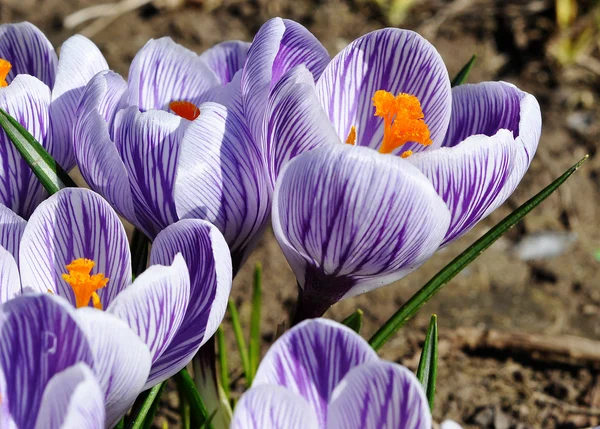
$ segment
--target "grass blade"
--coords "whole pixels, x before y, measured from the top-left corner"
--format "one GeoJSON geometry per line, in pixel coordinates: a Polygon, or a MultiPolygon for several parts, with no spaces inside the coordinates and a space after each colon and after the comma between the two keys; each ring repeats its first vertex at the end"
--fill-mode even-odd
{"type": "Polygon", "coordinates": [[[48,153],[36,139],[15,119],[2,109],[0,109],[0,125],[4,130],[15,147],[31,169],[35,175],[50,195],[65,187],[75,187],[77,186],[69,176],[48,153]]]}
{"type": "Polygon", "coordinates": [[[586,155],[583,159],[569,169],[553,182],[510,214],[447,265],[430,280],[414,295],[387,321],[381,327],[371,338],[369,342],[374,349],[378,350],[430,299],[448,282],[526,215],[548,197],[572,175],[590,156],[586,155]]]}
{"type": "Polygon", "coordinates": [[[259,263],[255,264],[253,287],[252,304],[249,349],[249,365],[251,373],[251,378],[253,379],[256,373],[260,359],[260,349],[261,339],[260,335],[261,313],[262,289],[262,265],[259,263]]]}
{"type": "Polygon", "coordinates": [[[228,401],[230,401],[230,385],[229,372],[225,339],[224,333],[222,327],[219,327],[216,332],[217,340],[219,367],[221,381],[221,385],[223,389],[225,395],[228,401]]]}
{"type": "Polygon", "coordinates": [[[359,334],[362,327],[363,319],[363,312],[361,309],[357,309],[356,311],[351,314],[345,319],[341,322],[359,334]]]}
{"type": "Polygon", "coordinates": [[[156,385],[152,388],[140,394],[135,403],[132,410],[131,416],[126,425],[127,429],[143,429],[147,416],[151,413],[154,403],[160,396],[163,386],[167,382],[163,382],[156,385]]]}
{"type": "Polygon", "coordinates": [[[186,397],[190,407],[190,413],[191,419],[194,423],[193,427],[200,427],[208,422],[207,429],[212,429],[212,425],[209,420],[209,414],[204,403],[195,386],[194,381],[185,367],[175,376],[180,390],[186,397]]]}
{"type": "Polygon", "coordinates": [[[230,297],[228,304],[228,308],[231,318],[232,325],[241,360],[244,373],[248,386],[250,386],[252,382],[252,373],[250,369],[250,365],[248,351],[241,326],[238,312],[234,302],[230,297]]]}
{"type": "Polygon", "coordinates": [[[437,317],[435,314],[431,316],[430,322],[424,344],[417,371],[417,377],[421,383],[425,391],[431,411],[433,411],[435,393],[436,389],[437,365],[438,359],[438,340],[437,317]]]}
{"type": "Polygon", "coordinates": [[[466,81],[471,70],[476,60],[476,55],[473,55],[471,58],[463,67],[457,74],[451,82],[451,86],[453,87],[461,85],[466,81]]]}

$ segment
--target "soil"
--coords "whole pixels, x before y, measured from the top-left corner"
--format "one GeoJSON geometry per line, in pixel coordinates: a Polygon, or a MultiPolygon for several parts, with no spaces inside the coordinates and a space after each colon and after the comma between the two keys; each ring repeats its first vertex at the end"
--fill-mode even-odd
{"type": "MultiPolygon", "coordinates": [[[[337,304],[326,315],[339,321],[359,307],[364,311],[365,319],[362,333],[367,338],[430,277],[498,221],[588,153],[592,158],[559,190],[447,285],[381,351],[382,356],[416,369],[428,319],[433,312],[439,316],[440,358],[434,420],[453,419],[469,428],[583,428],[600,424],[600,362],[575,358],[564,361],[548,359],[544,353],[490,347],[473,350],[457,345],[455,335],[462,327],[555,336],[574,335],[600,341],[600,275],[598,253],[600,238],[598,201],[600,189],[600,160],[595,156],[600,134],[598,99],[599,95],[598,46],[593,43],[576,64],[560,65],[551,53],[559,41],[553,0],[423,0],[410,9],[400,26],[418,31],[438,48],[452,77],[474,53],[479,57],[468,81],[506,80],[537,96],[545,119],[539,150],[526,176],[510,200],[463,238],[437,254],[420,269],[400,282],[337,304]],[[576,239],[558,255],[527,262],[519,258],[514,247],[525,238],[548,232],[570,232],[576,239]]],[[[333,55],[360,34],[390,25],[390,16],[374,0],[195,0],[183,5],[173,3],[171,8],[160,8],[157,3],[123,14],[91,36],[105,54],[111,67],[125,75],[132,57],[148,38],[167,36],[198,52],[226,39],[251,40],[260,25],[273,16],[287,17],[301,22],[319,38],[333,55]]],[[[262,262],[264,274],[263,336],[266,350],[278,326],[288,318],[296,296],[295,280],[270,230],[235,280],[233,295],[240,309],[243,322],[249,320],[251,279],[254,263],[262,262]]],[[[93,29],[83,23],[75,31],[62,28],[64,16],[97,2],[86,0],[0,0],[0,22],[28,20],[40,27],[57,47],[77,30],[88,34],[93,29]]],[[[155,425],[160,428],[166,418],[170,427],[177,427],[177,419],[170,410],[178,399],[169,393],[155,425]]],[[[580,18],[573,26],[576,33],[592,22],[592,2],[578,1],[580,18]]],[[[233,348],[233,336],[228,328],[232,368],[239,368],[233,348]]]]}

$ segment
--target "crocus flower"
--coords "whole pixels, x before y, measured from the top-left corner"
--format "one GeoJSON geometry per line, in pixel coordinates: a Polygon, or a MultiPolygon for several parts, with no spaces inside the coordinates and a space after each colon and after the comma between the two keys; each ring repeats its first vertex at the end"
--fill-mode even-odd
{"type": "Polygon", "coordinates": [[[186,365],[201,346],[214,334],[224,315],[232,279],[229,251],[220,232],[208,222],[200,220],[186,220],[178,222],[161,232],[155,241],[150,258],[151,266],[131,283],[131,256],[124,228],[117,215],[105,200],[92,191],[79,188],[67,188],[58,192],[39,205],[27,223],[5,208],[0,211],[0,297],[5,300],[27,292],[50,293],[63,297],[78,308],[91,306],[115,315],[125,321],[148,346],[152,355],[152,368],[145,387],[149,387],[168,378],[186,365]],[[18,252],[18,263],[13,257],[18,252]]]}
{"type": "MultiPolygon", "coordinates": [[[[297,277],[301,289],[300,318],[320,315],[336,301],[398,280],[419,266],[440,247],[460,237],[510,196],[525,173],[536,150],[541,130],[541,117],[538,103],[534,97],[507,83],[491,82],[451,88],[446,68],[434,47],[414,32],[395,29],[385,29],[370,33],[354,41],[329,63],[316,84],[316,102],[305,109],[309,114],[295,118],[295,126],[289,126],[290,118],[276,96],[270,100],[271,119],[267,127],[273,175],[278,179],[273,199],[273,225],[276,236],[297,277]],[[286,165],[290,153],[298,153],[319,148],[299,156],[286,165]]],[[[302,70],[293,69],[287,75],[301,75],[302,70]]]]}
{"type": "Polygon", "coordinates": [[[236,406],[231,429],[287,428],[332,428],[339,429],[370,428],[431,429],[431,413],[423,390],[417,378],[406,368],[394,363],[381,360],[365,340],[349,328],[335,322],[323,319],[315,319],[298,324],[276,341],[267,353],[260,365],[250,390],[244,394],[236,406]]]}
{"type": "MultiPolygon", "coordinates": [[[[85,37],[78,35],[71,37],[62,46],[59,60],[53,47],[43,33],[30,23],[0,24],[0,106],[19,121],[67,171],[76,164],[72,148],[72,135],[73,119],[84,87],[97,72],[108,68],[103,56],[94,44],[85,37]]],[[[42,186],[4,132],[0,132],[0,203],[27,219],[36,207],[47,195],[42,186]]]]}
{"type": "MultiPolygon", "coordinates": [[[[148,348],[126,324],[113,315],[87,308],[76,310],[62,298],[45,293],[17,297],[0,305],[0,427],[26,429],[33,428],[97,428],[112,427],[125,413],[142,390],[150,369],[151,357],[148,348]]],[[[40,287],[46,280],[39,278],[40,287]]]]}

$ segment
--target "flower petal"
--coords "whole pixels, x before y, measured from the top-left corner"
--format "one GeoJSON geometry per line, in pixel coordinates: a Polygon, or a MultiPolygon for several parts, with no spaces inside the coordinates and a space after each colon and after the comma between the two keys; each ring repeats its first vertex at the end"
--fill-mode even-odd
{"type": "Polygon", "coordinates": [[[234,40],[232,41],[227,41],[217,44],[200,55],[200,57],[220,79],[221,85],[225,85],[231,81],[236,73],[243,68],[251,43],[234,40]]]}
{"type": "Polygon", "coordinates": [[[35,26],[28,22],[24,22],[13,24],[4,24],[0,26],[0,58],[4,59],[10,62],[12,66],[7,78],[8,84],[19,74],[26,74],[36,77],[50,87],[54,86],[57,64],[57,57],[54,48],[43,33],[35,26]]]}
{"type": "Polygon", "coordinates": [[[244,393],[236,405],[230,429],[294,429],[319,428],[317,416],[305,399],[283,387],[272,385],[256,386],[244,393]]]}
{"type": "Polygon", "coordinates": [[[314,319],[300,323],[281,336],[271,347],[261,362],[252,386],[259,386],[265,384],[282,386],[306,399],[316,412],[320,423],[321,428],[327,420],[327,405],[336,386],[353,367],[369,362],[378,361],[377,354],[362,337],[350,329],[338,323],[324,319],[314,319]]]}
{"type": "Polygon", "coordinates": [[[112,427],[126,412],[131,406],[140,392],[142,391],[150,370],[151,362],[151,355],[149,349],[137,335],[129,329],[127,324],[112,314],[92,308],[82,308],[76,311],[76,315],[79,325],[86,333],[94,358],[92,367],[104,395],[106,408],[106,422],[108,427],[112,427]]]}
{"type": "Polygon", "coordinates": [[[105,200],[92,191],[81,188],[65,188],[52,196],[40,205],[31,218],[23,235],[20,252],[20,269],[23,288],[32,288],[37,291],[45,293],[49,290],[65,298],[75,305],[75,301],[72,289],[62,278],[62,274],[67,272],[66,266],[79,257],[93,260],[96,264],[91,274],[102,273],[109,279],[107,286],[97,292],[105,309],[118,293],[131,281],[131,257],[124,228],[118,217],[105,200]]]}
{"type": "Polygon", "coordinates": [[[18,256],[21,238],[27,222],[11,210],[0,204],[0,245],[9,252],[13,257],[18,264],[18,256]]]}
{"type": "Polygon", "coordinates": [[[86,85],[96,73],[109,68],[107,63],[102,54],[93,42],[81,35],[76,35],[69,38],[61,47],[55,84],[52,90],[52,102],[50,106],[51,128],[54,145],[54,158],[67,171],[75,166],[75,157],[73,151],[73,128],[78,107],[86,85]]]}
{"type": "MultiPolygon", "coordinates": [[[[130,327],[148,346],[152,355],[153,364],[164,353],[182,324],[190,300],[190,279],[186,263],[182,256],[177,254],[171,266],[153,265],[136,278],[135,282],[120,293],[108,308],[107,312],[114,314],[126,322],[130,327]]],[[[176,372],[151,374],[146,384],[146,389],[166,379],[176,372]]]]}
{"type": "Polygon", "coordinates": [[[138,227],[144,231],[148,237],[152,238],[168,225],[178,220],[173,193],[177,164],[179,159],[180,143],[186,128],[190,122],[170,113],[154,110],[147,112],[139,112],[137,107],[133,106],[118,113],[115,122],[114,140],[125,166],[129,178],[138,227]]]}
{"type": "Polygon", "coordinates": [[[265,146],[264,151],[269,162],[271,178],[273,185],[283,165],[300,153],[313,149],[327,143],[339,143],[340,140],[328,119],[317,98],[312,74],[302,64],[287,72],[275,86],[270,93],[266,112],[262,141],[265,146]]]}
{"type": "Polygon", "coordinates": [[[19,296],[0,306],[0,367],[5,377],[3,401],[7,401],[9,413],[19,428],[33,428],[36,420],[37,410],[39,410],[44,389],[49,381],[54,375],[79,362],[83,362],[92,367],[94,359],[85,334],[77,323],[74,309],[65,301],[50,294],[19,296]]]}
{"type": "Polygon", "coordinates": [[[437,250],[448,228],[450,216],[447,207],[423,174],[400,157],[380,154],[371,149],[343,144],[325,146],[300,155],[286,165],[275,188],[272,218],[275,235],[306,296],[326,304],[325,308],[343,298],[355,295],[398,280],[421,265],[437,250]]]}
{"type": "MultiPolygon", "coordinates": [[[[317,91],[322,104],[341,138],[345,140],[352,126],[356,127],[358,145],[379,148],[383,138],[383,122],[381,118],[374,116],[375,110],[372,99],[376,91],[383,90],[396,94],[407,93],[415,96],[419,99],[433,142],[431,147],[441,147],[450,119],[451,105],[450,81],[442,58],[432,45],[418,34],[412,31],[389,28],[372,32],[354,41],[337,55],[326,68],[317,84],[317,91]]],[[[408,150],[419,151],[423,149],[422,145],[409,143],[401,147],[403,151],[408,150]]]]}
{"type": "Polygon", "coordinates": [[[118,74],[111,72],[102,72],[95,75],[86,87],[78,111],[74,129],[74,153],[82,176],[92,189],[105,197],[121,215],[134,224],[137,222],[129,181],[128,173],[110,134],[116,113],[123,107],[123,102],[127,89],[126,83],[118,74]]]}
{"type": "Polygon", "coordinates": [[[201,347],[216,331],[224,316],[231,287],[232,277],[232,270],[229,250],[223,237],[216,227],[206,221],[192,219],[180,221],[168,227],[157,236],[153,244],[150,257],[150,264],[170,265],[177,254],[181,253],[188,266],[190,277],[190,302],[182,325],[168,348],[153,366],[152,375],[167,372],[173,373],[184,367],[201,347]]]}
{"type": "MultiPolygon", "coordinates": [[[[0,106],[12,116],[35,137],[38,142],[52,155],[54,154],[53,147],[48,136],[49,119],[48,114],[48,108],[50,101],[50,90],[44,83],[33,77],[25,75],[20,75],[14,79],[12,83],[0,91],[0,106]]],[[[41,184],[35,176],[26,162],[19,153],[5,133],[1,131],[0,136],[0,203],[12,210],[20,216],[27,219],[36,207],[47,195],[41,184]]]]}
{"type": "Polygon", "coordinates": [[[373,429],[385,428],[406,429],[430,429],[432,422],[428,402],[420,382],[408,369],[395,363],[380,361],[362,365],[350,371],[333,392],[329,407],[329,411],[327,423],[327,428],[352,429],[356,428],[373,429]]]}
{"type": "Polygon", "coordinates": [[[104,395],[91,369],[83,363],[79,363],[55,375],[48,383],[43,395],[36,423],[36,429],[103,429],[105,425],[104,395]]]}
{"type": "Polygon", "coordinates": [[[17,296],[21,295],[21,283],[17,264],[11,253],[7,251],[4,247],[0,246],[0,304],[1,304],[17,296]]]}
{"type": "Polygon", "coordinates": [[[138,106],[140,110],[145,111],[153,109],[166,110],[171,101],[188,101],[197,105],[204,101],[206,92],[212,87],[220,84],[219,78],[197,54],[178,44],[168,37],[148,41],[145,45],[136,55],[131,64],[128,81],[129,87],[129,103],[138,106]]]}
{"type": "Polygon", "coordinates": [[[269,181],[262,155],[254,143],[242,118],[220,105],[213,103],[205,103],[201,105],[202,114],[189,127],[183,139],[182,144],[175,187],[175,204],[180,218],[192,218],[209,220],[222,232],[231,249],[236,269],[243,263],[260,238],[267,224],[270,211],[270,202],[269,181]]]}
{"type": "Polygon", "coordinates": [[[303,26],[293,21],[279,18],[273,18],[265,23],[258,31],[250,48],[243,71],[241,84],[245,114],[248,119],[250,129],[256,140],[260,139],[267,100],[270,89],[289,70],[300,64],[305,65],[313,75],[315,80],[318,79],[330,59],[328,53],[318,40],[303,26]]]}

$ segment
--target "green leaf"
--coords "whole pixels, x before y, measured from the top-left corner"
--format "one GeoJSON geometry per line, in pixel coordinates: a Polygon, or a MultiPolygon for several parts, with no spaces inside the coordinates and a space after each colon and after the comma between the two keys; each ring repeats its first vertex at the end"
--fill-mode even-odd
{"type": "Polygon", "coordinates": [[[209,414],[204,403],[197,390],[193,380],[188,371],[184,367],[175,377],[180,390],[185,395],[190,406],[190,411],[191,419],[195,422],[194,427],[200,427],[203,425],[207,424],[206,429],[212,429],[213,427],[209,420],[209,414]]]}
{"type": "Polygon", "coordinates": [[[134,228],[133,234],[130,246],[132,261],[132,273],[135,278],[147,268],[149,245],[149,239],[138,228],[134,228]]]}
{"type": "Polygon", "coordinates": [[[150,389],[141,393],[136,400],[129,418],[126,424],[127,429],[140,429],[145,428],[145,424],[146,418],[154,412],[155,414],[156,409],[153,410],[154,402],[158,400],[162,391],[163,386],[167,382],[162,382],[150,389]]]}
{"type": "Polygon", "coordinates": [[[181,421],[181,425],[183,429],[191,429],[191,424],[190,407],[188,399],[186,394],[181,385],[178,385],[178,390],[180,403],[179,410],[179,414],[181,421]]]}
{"type": "Polygon", "coordinates": [[[238,312],[233,299],[230,298],[228,302],[228,308],[236,342],[240,355],[242,366],[248,387],[252,382],[252,374],[249,360],[248,351],[241,326],[238,312]]]}
{"type": "Polygon", "coordinates": [[[369,342],[374,349],[378,350],[430,299],[448,282],[526,215],[548,197],[572,175],[590,156],[586,155],[583,159],[569,169],[553,182],[510,214],[442,269],[414,295],[390,318],[380,328],[371,338],[369,342]]]}
{"type": "Polygon", "coordinates": [[[451,83],[452,88],[453,87],[461,85],[466,81],[469,74],[476,60],[476,55],[473,55],[471,58],[463,67],[454,78],[451,83]]]}
{"type": "Polygon", "coordinates": [[[69,176],[48,153],[36,139],[15,119],[0,107],[0,125],[4,130],[15,147],[47,191],[51,195],[63,188],[77,186],[69,176]]]}
{"type": "Polygon", "coordinates": [[[356,311],[351,314],[345,319],[341,322],[359,334],[362,327],[363,319],[363,312],[361,309],[357,309],[356,311]]]}
{"type": "Polygon", "coordinates": [[[225,395],[228,401],[230,401],[230,383],[229,374],[226,345],[224,333],[222,327],[219,327],[216,332],[218,352],[219,366],[220,375],[221,381],[221,385],[223,389],[225,395]]]}
{"type": "Polygon", "coordinates": [[[212,422],[217,413],[218,410],[214,410],[204,423],[200,428],[201,429],[209,429],[211,426],[212,428],[212,422]]]}
{"type": "Polygon", "coordinates": [[[123,417],[117,424],[114,429],[124,429],[125,425],[125,417],[123,417]]]}
{"type": "Polygon", "coordinates": [[[435,391],[436,391],[437,364],[438,360],[438,340],[437,317],[435,314],[431,316],[430,322],[424,344],[417,371],[417,377],[421,383],[424,389],[429,402],[430,410],[433,411],[435,391]]]}
{"type": "Polygon", "coordinates": [[[261,339],[260,335],[261,313],[262,287],[262,266],[260,263],[256,263],[254,273],[253,285],[252,306],[249,349],[249,363],[251,374],[251,379],[253,379],[256,373],[260,359],[260,349],[261,339]]]}

